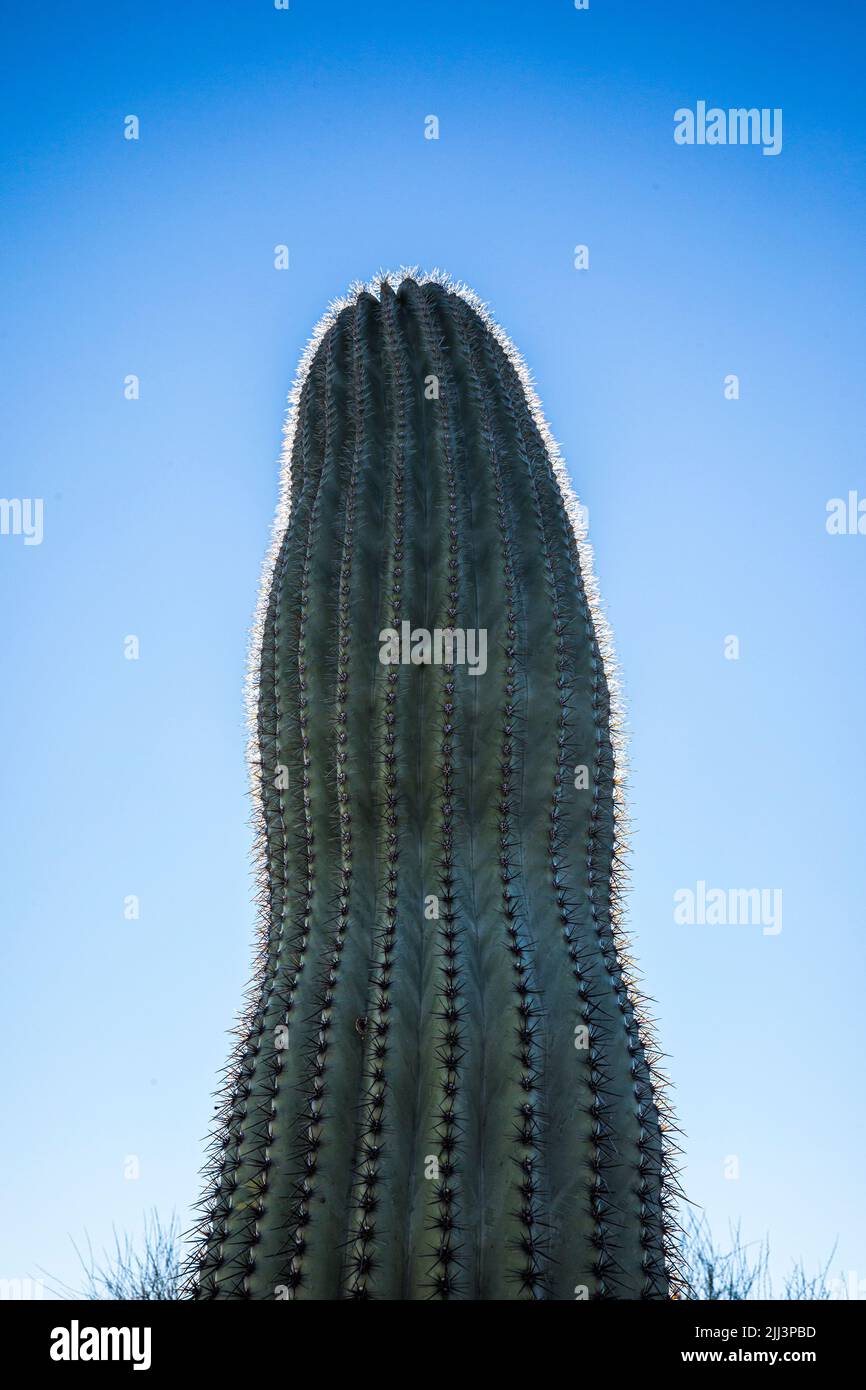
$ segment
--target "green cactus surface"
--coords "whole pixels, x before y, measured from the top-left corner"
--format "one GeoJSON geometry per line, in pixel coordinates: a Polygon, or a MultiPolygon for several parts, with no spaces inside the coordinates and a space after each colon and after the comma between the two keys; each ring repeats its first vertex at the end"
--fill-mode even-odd
{"type": "Polygon", "coordinates": [[[656,1049],[631,970],[621,923],[623,828],[620,737],[608,634],[598,606],[580,511],[519,355],[474,295],[442,277],[403,272],[354,291],[324,317],[302,361],[288,419],[282,494],[253,637],[250,684],[251,751],[261,915],[257,962],[219,1110],[190,1288],[195,1298],[445,1300],[665,1299],[675,1296],[673,1144],[656,1049]]]}

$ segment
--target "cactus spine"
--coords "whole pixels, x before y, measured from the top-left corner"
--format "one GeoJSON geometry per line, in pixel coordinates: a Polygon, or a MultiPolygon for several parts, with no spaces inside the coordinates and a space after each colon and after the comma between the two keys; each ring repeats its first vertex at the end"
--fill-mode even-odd
{"type": "Polygon", "coordinates": [[[671,1266],[671,1144],[655,1048],[628,967],[621,926],[622,822],[617,724],[607,641],[569,481],[517,353],[472,294],[440,278],[404,274],[355,291],[326,315],[303,358],[289,414],[281,499],[254,632],[250,695],[261,914],[258,960],[219,1115],[191,1287],[197,1297],[307,1300],[669,1298],[677,1282],[671,1266]],[[486,670],[445,646],[443,663],[384,662],[383,633],[486,632],[486,670]]]}

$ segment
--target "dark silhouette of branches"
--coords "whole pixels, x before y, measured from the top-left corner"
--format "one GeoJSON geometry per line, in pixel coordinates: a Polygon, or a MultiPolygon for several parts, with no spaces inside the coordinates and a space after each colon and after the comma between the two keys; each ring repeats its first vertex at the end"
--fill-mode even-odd
{"type": "Polygon", "coordinates": [[[81,1269],[81,1285],[76,1287],[55,1280],[45,1286],[56,1298],[98,1301],[113,1300],[175,1300],[180,1297],[182,1244],[179,1222],[174,1212],[166,1223],[155,1210],[145,1216],[143,1236],[138,1241],[128,1233],[121,1235],[113,1228],[114,1246],[97,1256],[88,1237],[84,1251],[72,1241],[81,1269]]]}

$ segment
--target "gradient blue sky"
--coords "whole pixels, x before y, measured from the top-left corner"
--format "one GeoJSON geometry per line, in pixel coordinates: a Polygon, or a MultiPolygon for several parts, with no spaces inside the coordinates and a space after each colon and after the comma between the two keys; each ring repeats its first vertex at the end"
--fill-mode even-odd
{"type": "Polygon", "coordinates": [[[632,734],[633,932],[674,1080],[686,1151],[685,1186],[721,1234],[736,1219],[749,1239],[769,1233],[776,1271],[800,1255],[813,1266],[840,1240],[834,1267],[866,1279],[862,993],[864,966],[864,536],[828,536],[826,500],[865,487],[863,18],[850,3],[616,3],[612,0],[423,4],[294,0],[286,14],[268,0],[144,5],[42,3],[4,11],[0,97],[4,267],[0,495],[45,498],[44,543],[0,535],[4,622],[2,920],[5,1232],[0,1277],[76,1273],[69,1238],[137,1227],[146,1208],[185,1213],[195,1197],[214,1084],[248,969],[252,924],[242,694],[247,634],[274,504],[284,399],[305,340],[328,301],[356,278],[404,263],[445,267],[484,296],[527,357],[589,518],[597,566],[625,677],[632,734]],[[674,145],[673,112],[702,98],[710,104],[783,108],[783,152],[674,145]],[[673,893],[702,879],[720,888],[781,887],[784,930],[674,925],[673,893]],[[590,271],[572,268],[574,244],[590,245],[590,271]],[[123,140],[124,115],[140,116],[141,140],[123,140]],[[725,374],[740,375],[741,399],[724,400],[725,374]],[[276,243],[290,246],[290,270],[272,268],[276,243]],[[141,377],[141,400],[124,400],[126,374],[141,377]],[[423,139],[424,116],[439,115],[440,141],[423,139]],[[126,895],[140,895],[141,920],[124,920],[126,895]],[[126,635],[140,637],[140,661],[123,659],[126,635]],[[726,635],[740,637],[740,660],[724,660],[726,635]],[[124,1179],[125,1156],[139,1156],[140,1178],[124,1179]],[[726,1156],[739,1156],[740,1178],[724,1177],[726,1156]]]}

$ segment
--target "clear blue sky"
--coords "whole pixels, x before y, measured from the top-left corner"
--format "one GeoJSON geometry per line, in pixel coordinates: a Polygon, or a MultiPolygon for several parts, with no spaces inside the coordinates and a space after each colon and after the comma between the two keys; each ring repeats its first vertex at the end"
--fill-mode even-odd
{"type": "Polygon", "coordinates": [[[814,1265],[840,1238],[836,1266],[866,1276],[862,998],[864,967],[864,537],[826,534],[826,501],[866,487],[864,459],[864,140],[862,15],[851,3],[617,3],[613,0],[421,4],[254,0],[71,6],[57,1],[5,10],[0,117],[3,198],[2,497],[45,499],[43,544],[0,535],[4,622],[2,920],[5,1228],[0,1277],[75,1272],[69,1237],[137,1227],[147,1207],[185,1214],[195,1197],[212,1092],[249,964],[252,923],[242,690],[248,628],[274,504],[284,401],[303,343],[327,302],[354,280],[403,263],[445,267],[484,296],[527,357],[589,519],[602,589],[623,666],[632,727],[633,932],[673,1076],[686,1149],[685,1187],[722,1234],[732,1218],[750,1239],[769,1232],[777,1270],[797,1255],[814,1265]],[[783,108],[783,150],[675,145],[673,111],[697,104],[783,108]],[[674,924],[673,892],[701,880],[714,887],[783,889],[783,930],[674,924]],[[590,246],[590,270],[573,269],[575,244],[590,246]],[[273,269],[277,243],[290,246],[290,270],[273,269]],[[140,376],[140,400],[124,400],[124,377],[140,376]],[[140,117],[140,140],[122,138],[127,114],[140,117]],[[424,140],[426,115],[440,117],[440,140],[424,140]],[[124,920],[124,899],[140,897],[140,921],[124,920]],[[727,374],[740,376],[740,400],[724,399],[727,374]],[[727,635],[740,637],[740,660],[724,659],[727,635]],[[140,638],[140,660],[123,659],[129,634],[140,638]],[[139,1179],[124,1178],[126,1156],[139,1158],[139,1179]],[[740,1178],[724,1177],[727,1156],[739,1156],[740,1178]]]}

